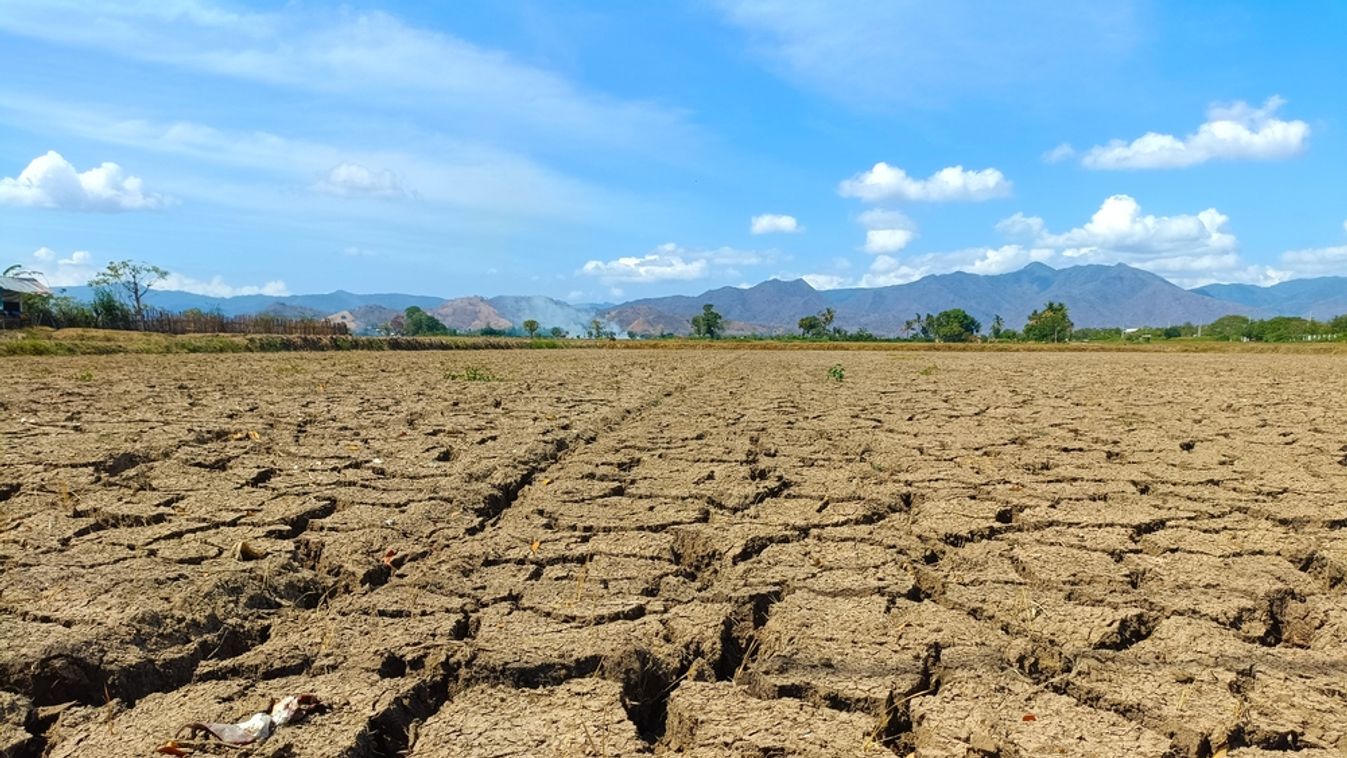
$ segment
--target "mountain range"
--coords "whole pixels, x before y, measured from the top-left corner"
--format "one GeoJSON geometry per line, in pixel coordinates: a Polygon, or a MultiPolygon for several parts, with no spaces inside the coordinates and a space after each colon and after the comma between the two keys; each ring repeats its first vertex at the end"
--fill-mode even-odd
{"type": "MultiPolygon", "coordinates": [[[[1243,284],[1211,284],[1188,291],[1155,274],[1125,265],[1087,265],[1055,269],[1037,262],[1017,271],[990,276],[960,272],[928,276],[910,283],[882,287],[817,290],[803,280],[769,280],[750,287],[723,287],[692,296],[681,295],[642,299],[619,304],[573,304],[542,296],[514,296],[446,298],[395,293],[375,294],[334,293],[284,296],[254,295],[220,298],[175,291],[150,291],[146,302],[170,310],[197,308],[235,315],[258,313],[343,320],[356,332],[368,332],[411,306],[419,306],[455,330],[518,329],[527,318],[538,321],[545,330],[555,326],[579,335],[594,318],[619,334],[688,333],[691,318],[709,303],[726,318],[729,333],[777,334],[795,332],[800,317],[834,308],[837,326],[851,330],[863,328],[879,335],[895,335],[915,315],[962,307],[986,326],[999,314],[1009,328],[1019,328],[1031,312],[1050,300],[1065,302],[1077,327],[1124,326],[1164,326],[1186,322],[1206,324],[1226,314],[1266,317],[1288,315],[1327,319],[1347,312],[1347,276],[1294,280],[1266,287],[1243,284]]],[[[92,296],[88,288],[71,287],[64,293],[83,300],[92,296]]]]}

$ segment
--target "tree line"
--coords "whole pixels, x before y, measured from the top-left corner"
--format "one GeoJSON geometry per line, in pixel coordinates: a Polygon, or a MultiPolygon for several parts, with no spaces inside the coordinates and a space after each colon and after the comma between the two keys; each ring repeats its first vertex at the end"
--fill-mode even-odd
{"type": "MultiPolygon", "coordinates": [[[[317,336],[344,335],[350,332],[345,324],[321,319],[284,317],[268,314],[226,316],[220,312],[191,308],[181,311],[172,311],[148,305],[146,299],[151,290],[168,276],[168,271],[151,264],[128,260],[112,262],[87,282],[93,291],[92,299],[87,303],[65,294],[24,294],[21,303],[24,320],[31,324],[56,328],[93,328],[158,332],[178,334],[195,333],[274,334],[317,336]]],[[[6,276],[41,277],[42,272],[18,266],[11,266],[3,272],[6,276]]]]}
{"type": "MultiPolygon", "coordinates": [[[[954,308],[935,313],[918,314],[904,322],[900,331],[903,339],[910,341],[949,342],[967,342],[982,339],[982,323],[962,309],[954,308]]],[[[1047,342],[1060,342],[1070,339],[1073,328],[1065,303],[1049,301],[1043,309],[1032,311],[1021,333],[1006,329],[1002,317],[995,315],[986,336],[994,340],[1025,340],[1047,342]]],[[[834,325],[836,311],[828,307],[818,313],[804,316],[797,323],[800,339],[824,341],[879,341],[883,339],[864,329],[848,330],[834,325]]],[[[702,312],[691,318],[693,337],[716,339],[724,335],[726,319],[709,304],[704,304],[702,312]]]]}
{"type": "MultiPolygon", "coordinates": [[[[798,339],[816,341],[869,341],[962,342],[984,341],[1015,342],[1117,341],[1192,338],[1220,340],[1275,342],[1347,339],[1347,314],[1327,320],[1280,316],[1260,320],[1238,315],[1227,315],[1207,325],[1184,324],[1177,326],[1128,328],[1075,328],[1065,302],[1048,301],[1042,308],[1032,311],[1020,331],[1008,327],[1000,314],[995,315],[985,331],[982,324],[963,309],[955,308],[935,313],[919,313],[904,322],[897,338],[881,338],[864,329],[849,330],[834,325],[836,313],[832,307],[799,318],[797,335],[773,335],[771,339],[798,339]]],[[[702,311],[690,320],[693,337],[715,339],[724,335],[726,321],[710,304],[705,304],[702,311]]]]}

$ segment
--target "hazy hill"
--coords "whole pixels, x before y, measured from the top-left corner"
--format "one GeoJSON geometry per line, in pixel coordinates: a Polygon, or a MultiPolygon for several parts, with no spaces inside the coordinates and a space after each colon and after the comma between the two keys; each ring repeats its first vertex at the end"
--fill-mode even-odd
{"type": "Polygon", "coordinates": [[[532,319],[538,321],[541,329],[545,331],[553,327],[560,327],[573,335],[584,333],[588,322],[594,318],[598,309],[590,305],[577,305],[542,296],[498,296],[489,298],[487,301],[501,317],[519,328],[525,320],[532,319]]]}
{"type": "Polygon", "coordinates": [[[508,329],[515,325],[505,318],[484,298],[474,296],[442,301],[436,305],[424,309],[450,328],[462,331],[477,330],[486,328],[499,329],[508,329]]]}
{"type": "MultiPolygon", "coordinates": [[[[277,304],[292,306],[323,314],[330,314],[345,310],[352,310],[367,305],[376,305],[401,311],[414,304],[427,309],[443,302],[445,298],[397,293],[356,294],[341,290],[324,294],[288,295],[284,296],[250,295],[227,297],[216,297],[172,290],[150,290],[145,301],[152,306],[174,311],[198,308],[204,311],[219,311],[227,316],[259,313],[277,304]]],[[[57,288],[61,293],[86,301],[92,300],[92,290],[88,287],[57,288]]]]}
{"type": "Polygon", "coordinates": [[[1192,291],[1208,296],[1277,314],[1300,316],[1308,318],[1326,319],[1347,313],[1347,277],[1322,277],[1317,278],[1293,280],[1266,287],[1244,284],[1213,284],[1198,288],[1192,291]]]}
{"type": "Polygon", "coordinates": [[[619,331],[633,331],[639,333],[686,333],[690,328],[690,319],[709,302],[728,321],[731,332],[753,332],[768,333],[794,330],[800,317],[818,311],[827,306],[824,297],[803,280],[783,281],[773,279],[748,288],[725,287],[708,291],[698,296],[675,296],[637,300],[614,307],[604,312],[603,317],[617,325],[619,331]]]}
{"type": "Polygon", "coordinates": [[[404,312],[377,305],[364,305],[351,309],[343,310],[326,316],[327,320],[345,323],[352,333],[371,333],[378,327],[391,321],[395,317],[404,312]]]}

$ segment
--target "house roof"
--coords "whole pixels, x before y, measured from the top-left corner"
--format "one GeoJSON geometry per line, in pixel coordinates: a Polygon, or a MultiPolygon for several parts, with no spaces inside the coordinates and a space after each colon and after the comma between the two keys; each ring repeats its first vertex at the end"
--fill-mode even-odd
{"type": "Polygon", "coordinates": [[[24,277],[6,277],[0,276],[0,291],[24,294],[32,294],[47,295],[51,294],[50,289],[45,285],[35,279],[24,277]]]}

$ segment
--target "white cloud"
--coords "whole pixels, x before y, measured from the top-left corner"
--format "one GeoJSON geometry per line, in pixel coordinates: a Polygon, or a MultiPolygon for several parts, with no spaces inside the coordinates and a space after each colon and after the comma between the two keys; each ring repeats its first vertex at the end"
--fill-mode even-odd
{"type": "Polygon", "coordinates": [[[916,236],[915,232],[903,229],[873,229],[866,232],[865,252],[880,254],[897,252],[906,247],[916,236]]]}
{"type": "Polygon", "coordinates": [[[916,225],[912,220],[900,211],[876,208],[872,208],[860,214],[857,219],[865,229],[906,229],[915,231],[916,225]]]}
{"type": "Polygon", "coordinates": [[[78,172],[73,165],[54,150],[31,161],[17,178],[0,178],[0,205],[35,207],[74,211],[111,212],[160,209],[168,202],[162,195],[146,192],[139,177],[127,175],[119,164],[108,162],[83,172],[78,172]]]}
{"type": "Polygon", "coordinates": [[[351,162],[342,162],[331,169],[323,179],[316,183],[315,188],[319,192],[346,197],[401,198],[410,194],[403,186],[395,174],[389,170],[372,170],[360,164],[351,162]]]}
{"type": "Polygon", "coordinates": [[[272,280],[259,285],[229,285],[218,274],[204,281],[176,273],[170,273],[167,277],[156,285],[156,289],[180,291],[215,297],[231,297],[247,295],[259,295],[282,296],[290,294],[284,281],[272,280]]]}
{"type": "Polygon", "coordinates": [[[767,214],[762,214],[750,218],[750,230],[752,234],[759,235],[773,233],[792,233],[803,232],[804,228],[795,217],[789,215],[767,214]]]}
{"type": "Polygon", "coordinates": [[[1344,221],[1343,225],[1344,231],[1347,231],[1347,221],[1344,221]]]}
{"type": "Polygon", "coordinates": [[[1307,145],[1311,130],[1307,123],[1299,120],[1287,121],[1274,116],[1285,101],[1273,95],[1258,109],[1242,101],[1227,105],[1216,105],[1208,109],[1207,120],[1193,133],[1181,139],[1169,134],[1150,132],[1130,142],[1115,139],[1106,145],[1093,147],[1082,157],[1082,166],[1093,169],[1150,169],[1186,167],[1214,160],[1269,160],[1289,158],[1302,153],[1307,145]]]}
{"type": "Polygon", "coordinates": [[[708,268],[705,260],[686,261],[681,256],[653,253],[643,256],[628,256],[609,261],[590,260],[584,264],[580,272],[586,275],[597,277],[606,282],[648,283],[672,280],[684,280],[699,279],[706,275],[708,268]]]}
{"type": "Polygon", "coordinates": [[[1288,276],[1300,277],[1339,276],[1347,275],[1347,246],[1328,247],[1296,250],[1284,252],[1281,257],[1282,267],[1287,270],[1288,276]]]}
{"type": "Polygon", "coordinates": [[[32,253],[31,257],[35,263],[31,268],[41,273],[44,281],[51,287],[84,286],[99,270],[92,264],[92,255],[87,251],[77,250],[64,257],[50,247],[43,246],[32,253]]]}
{"type": "Polygon", "coordinates": [[[1042,159],[1045,163],[1054,164],[1070,159],[1076,155],[1075,149],[1069,143],[1063,143],[1042,154],[1042,159]]]}
{"type": "Polygon", "coordinates": [[[1341,249],[1333,248],[1287,253],[1278,267],[1250,264],[1241,257],[1237,239],[1229,228],[1229,218],[1215,209],[1170,216],[1146,215],[1134,199],[1123,194],[1107,198],[1086,223],[1062,232],[1052,232],[1042,218],[1017,213],[995,225],[1007,244],[901,256],[878,254],[866,272],[854,281],[856,286],[870,287],[906,283],[928,275],[960,271],[986,275],[1013,272],[1035,261],[1061,268],[1084,264],[1125,264],[1157,273],[1181,286],[1191,287],[1218,281],[1272,284],[1294,275],[1315,275],[1333,270],[1340,264],[1341,249]]]}
{"type": "Polygon", "coordinates": [[[625,256],[610,261],[590,260],[579,270],[580,274],[597,278],[606,283],[626,282],[635,283],[702,279],[712,274],[737,277],[741,274],[733,266],[753,266],[773,261],[777,258],[775,251],[742,250],[729,247],[710,249],[690,249],[671,242],[660,245],[644,256],[625,256]]]}
{"type": "Polygon", "coordinates": [[[903,169],[879,161],[870,169],[840,183],[838,192],[845,197],[854,197],[870,202],[894,199],[899,200],[941,202],[948,201],[980,201],[1011,195],[1012,185],[999,170],[992,168],[969,171],[958,165],[941,169],[925,180],[910,178],[903,169]]]}
{"type": "Polygon", "coordinates": [[[373,251],[355,246],[348,246],[342,249],[342,254],[348,257],[373,257],[377,255],[377,253],[373,251]]]}
{"type": "Polygon", "coordinates": [[[1031,248],[1048,250],[1052,253],[1042,260],[1060,265],[1125,263],[1152,271],[1180,283],[1215,281],[1221,277],[1248,277],[1246,266],[1239,254],[1238,241],[1228,228],[1229,218],[1212,207],[1191,215],[1160,216],[1144,214],[1136,200],[1128,195],[1115,195],[1106,199],[1087,223],[1059,234],[1050,232],[1041,218],[1016,214],[999,223],[996,229],[1009,238],[1026,242],[1031,248]]]}
{"type": "Polygon", "coordinates": [[[899,211],[880,209],[871,209],[858,216],[859,222],[867,229],[864,250],[869,253],[882,254],[898,252],[912,242],[917,236],[915,224],[909,218],[899,211]]]}
{"type": "Polygon", "coordinates": [[[802,275],[800,278],[804,280],[812,287],[817,290],[823,290],[836,289],[844,287],[848,284],[846,278],[838,275],[814,273],[802,275]]]}
{"type": "Polygon", "coordinates": [[[1226,230],[1229,218],[1214,209],[1206,209],[1194,215],[1161,216],[1143,215],[1136,200],[1126,195],[1114,195],[1105,200],[1086,224],[1060,234],[1048,233],[1043,219],[1016,214],[999,223],[996,229],[1011,237],[1033,236],[1035,244],[1062,250],[1067,257],[1091,258],[1100,255],[1119,255],[1146,258],[1234,252],[1237,248],[1236,238],[1226,230]]]}
{"type": "Polygon", "coordinates": [[[695,134],[681,111],[646,102],[620,99],[586,89],[552,71],[531,65],[503,51],[479,46],[456,36],[413,25],[390,13],[287,2],[270,11],[236,10],[236,4],[197,0],[178,2],[97,3],[90,0],[8,0],[0,17],[0,31],[109,52],[120,56],[261,83],[346,97],[362,106],[377,105],[431,114],[453,124],[456,132],[494,141],[503,135],[528,137],[534,143],[603,145],[605,149],[637,149],[643,152],[653,144],[688,146],[695,134]],[[84,18],[88,23],[70,23],[71,18],[84,18]]]}

